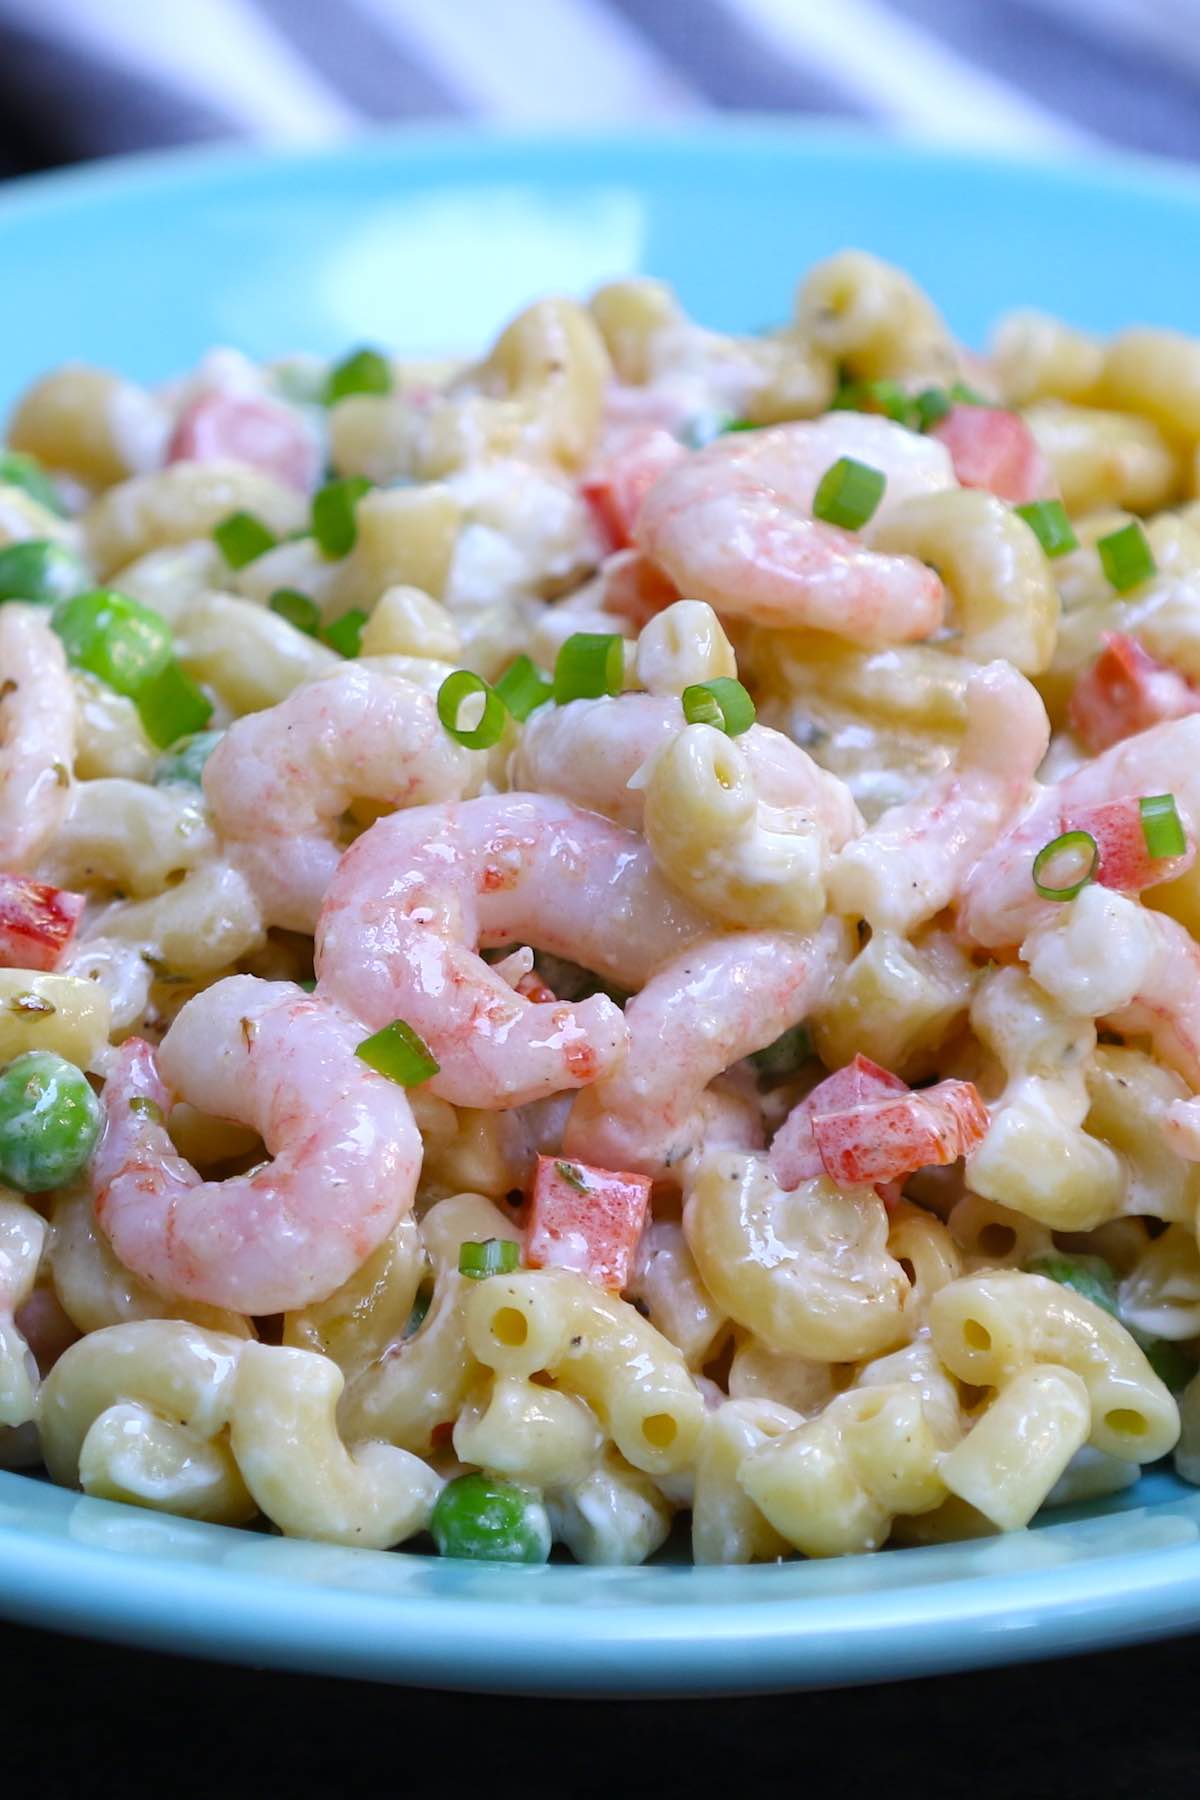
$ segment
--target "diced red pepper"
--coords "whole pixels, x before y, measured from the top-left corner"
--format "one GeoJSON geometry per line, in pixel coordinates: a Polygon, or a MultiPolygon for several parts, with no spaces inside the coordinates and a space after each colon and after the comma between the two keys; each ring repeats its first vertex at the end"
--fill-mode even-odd
{"type": "Polygon", "coordinates": [[[1155,658],[1135,639],[1121,632],[1104,635],[1104,647],[1094,664],[1078,678],[1067,710],[1071,731],[1090,752],[1097,753],[1130,736],[1166,720],[1182,717],[1200,710],[1200,694],[1182,674],[1155,658]]]}
{"type": "Polygon", "coordinates": [[[313,434],[293,407],[264,396],[242,396],[220,392],[206,392],[191,402],[179,417],[167,450],[167,462],[187,461],[210,462],[229,459],[251,465],[288,486],[307,492],[314,487],[320,472],[320,454],[313,434]]]}
{"type": "Polygon", "coordinates": [[[622,550],[609,557],[602,568],[600,605],[603,611],[627,620],[638,632],[653,617],[680,598],[679,591],[666,573],[647,557],[636,550],[622,550]]]}
{"type": "Polygon", "coordinates": [[[538,1156],[525,1255],[529,1266],[567,1268],[606,1290],[619,1292],[627,1285],[646,1218],[652,1183],[648,1177],[623,1171],[612,1171],[561,1158],[538,1156]]]}
{"type": "Polygon", "coordinates": [[[1003,409],[970,405],[955,405],[930,433],[949,449],[956,477],[963,487],[985,490],[1019,505],[1059,494],[1054,476],[1027,423],[1017,414],[1003,409]]]}
{"type": "Polygon", "coordinates": [[[83,895],[30,880],[18,875],[0,873],[0,966],[47,972],[54,970],[71,944],[86,903],[83,895]]]}
{"type": "Polygon", "coordinates": [[[988,1112],[972,1082],[947,1080],[930,1089],[887,1096],[835,1111],[816,1113],[811,1126],[824,1172],[839,1186],[889,1182],[922,1168],[950,1164],[969,1152],[983,1137],[988,1127],[988,1112]]]}
{"type": "Polygon", "coordinates": [[[852,1062],[830,1075],[797,1104],[777,1132],[771,1146],[769,1160],[772,1173],[784,1189],[793,1190],[803,1181],[820,1176],[824,1170],[813,1132],[813,1119],[816,1114],[835,1112],[893,1094],[905,1094],[909,1091],[906,1082],[859,1053],[852,1062]]]}
{"type": "Polygon", "coordinates": [[[632,543],[634,527],[645,495],[660,477],[687,454],[683,445],[669,432],[657,426],[642,426],[623,431],[609,450],[587,471],[580,483],[581,494],[612,549],[626,548],[632,543]]]}
{"type": "Polygon", "coordinates": [[[1063,814],[1062,831],[1082,830],[1090,834],[1096,842],[1099,858],[1095,879],[1102,885],[1129,894],[1177,877],[1195,860],[1196,846],[1190,839],[1186,852],[1176,857],[1154,858],[1149,854],[1143,829],[1139,797],[1129,796],[1090,807],[1082,807],[1063,814]]]}

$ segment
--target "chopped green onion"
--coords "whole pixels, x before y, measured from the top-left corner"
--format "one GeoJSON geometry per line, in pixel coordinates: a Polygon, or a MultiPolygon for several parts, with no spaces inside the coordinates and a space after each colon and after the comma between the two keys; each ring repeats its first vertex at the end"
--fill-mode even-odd
{"type": "Polygon", "coordinates": [[[1131,520],[1127,525],[1097,541],[1096,547],[1105,576],[1116,591],[1125,592],[1155,573],[1157,566],[1149,543],[1141,526],[1136,520],[1131,520]]]}
{"type": "Polygon", "coordinates": [[[581,1174],[577,1165],[567,1161],[560,1160],[555,1163],[556,1172],[567,1184],[582,1193],[588,1194],[591,1190],[581,1174]]]}
{"type": "Polygon", "coordinates": [[[65,546],[47,539],[29,539],[0,548],[0,602],[16,599],[37,602],[53,603],[86,589],[92,579],[80,558],[65,546]]]}
{"type": "Polygon", "coordinates": [[[518,1245],[510,1239],[489,1238],[485,1240],[464,1242],[460,1247],[458,1267],[460,1274],[474,1280],[484,1279],[496,1274],[509,1273],[517,1268],[519,1261],[518,1245]]]}
{"type": "Polygon", "coordinates": [[[206,731],[202,730],[179,740],[159,762],[154,773],[153,784],[157,786],[180,784],[201,785],[203,769],[209,757],[224,734],[221,730],[206,731]]]}
{"type": "Polygon", "coordinates": [[[269,608],[299,630],[310,636],[316,636],[320,625],[320,608],[309,596],[296,589],[284,587],[273,591],[268,602],[269,608]]]}
{"type": "Polygon", "coordinates": [[[916,394],[914,404],[918,429],[922,432],[927,432],[944,418],[952,409],[954,402],[950,394],[944,389],[937,387],[929,387],[916,394]]]}
{"type": "Polygon", "coordinates": [[[1111,1266],[1099,1256],[1083,1255],[1076,1256],[1057,1253],[1048,1253],[1031,1259],[1028,1269],[1072,1290],[1113,1316],[1117,1315],[1118,1283],[1111,1266]]]}
{"type": "Polygon", "coordinates": [[[755,430],[760,428],[755,421],[744,418],[730,418],[721,425],[721,435],[736,432],[743,432],[755,430]]]}
{"type": "Polygon", "coordinates": [[[986,406],[990,404],[987,398],[977,390],[965,383],[958,381],[950,385],[949,396],[953,403],[963,405],[986,406]]]}
{"type": "Polygon", "coordinates": [[[459,743],[470,749],[489,749],[497,743],[503,735],[507,716],[504,703],[485,680],[473,672],[464,669],[453,672],[442,684],[437,695],[437,712],[443,727],[459,743]],[[483,705],[477,724],[472,728],[464,728],[459,723],[462,705],[467,699],[477,695],[483,695],[483,705]]]}
{"type": "Polygon", "coordinates": [[[344,398],[357,394],[387,395],[392,389],[392,373],[387,359],[378,351],[365,347],[347,356],[332,368],[328,376],[323,397],[326,405],[332,405],[344,398]]]}
{"type": "Polygon", "coordinates": [[[532,712],[553,696],[553,682],[541,672],[527,655],[521,654],[512,662],[495,683],[494,691],[516,721],[524,722],[532,712]]]}
{"type": "Polygon", "coordinates": [[[145,733],[157,748],[166,748],[203,730],[212,717],[213,705],[201,690],[173,659],[137,692],[136,703],[145,733]]]}
{"type": "Polygon", "coordinates": [[[32,499],[58,516],[65,516],[67,512],[55,483],[45,472],[37,458],[29,454],[14,450],[0,451],[0,485],[19,487],[32,499]]]}
{"type": "Polygon", "coordinates": [[[690,685],[684,689],[681,697],[683,712],[689,724],[701,723],[714,726],[732,737],[740,735],[754,723],[756,715],[754,702],[740,681],[730,677],[717,677],[706,682],[690,685]]]}
{"type": "Polygon", "coordinates": [[[817,487],[813,502],[813,516],[819,520],[850,530],[857,529],[867,522],[877,509],[886,487],[886,478],[883,472],[849,457],[841,457],[826,470],[817,487]]]}
{"type": "Polygon", "coordinates": [[[234,570],[241,569],[274,547],[279,541],[276,535],[264,522],[248,511],[240,510],[228,516],[214,528],[213,537],[227,564],[234,570]]]}
{"type": "Polygon", "coordinates": [[[422,1039],[405,1021],[397,1019],[356,1046],[356,1054],[373,1069],[405,1087],[420,1085],[438,1072],[440,1066],[422,1039]]]}
{"type": "Polygon", "coordinates": [[[1187,848],[1187,838],[1172,793],[1141,797],[1139,804],[1142,829],[1148,855],[1155,859],[1174,857],[1184,854],[1187,848]]]}
{"type": "Polygon", "coordinates": [[[894,422],[910,428],[916,424],[916,400],[897,382],[890,379],[878,379],[873,381],[842,383],[832,399],[829,410],[850,410],[882,414],[894,422]]]}
{"type": "Polygon", "coordinates": [[[362,635],[368,616],[365,611],[356,608],[348,610],[324,629],[321,635],[324,642],[344,657],[351,659],[359,655],[362,635]]]}
{"type": "Polygon", "coordinates": [[[313,496],[311,512],[312,533],[322,553],[330,560],[346,556],[353,548],[357,539],[356,505],[373,485],[366,478],[355,476],[331,480],[313,496]]]}
{"type": "Polygon", "coordinates": [[[812,1042],[807,1028],[802,1024],[791,1027],[772,1043],[760,1050],[752,1053],[749,1060],[760,1073],[770,1077],[781,1077],[793,1074],[812,1056],[812,1042]]]}
{"type": "Polygon", "coordinates": [[[1061,501],[1050,499],[1014,506],[1015,513],[1026,522],[1034,533],[1047,557],[1054,559],[1078,547],[1078,539],[1061,501]]]}
{"type": "Polygon", "coordinates": [[[419,1289],[413,1303],[412,1309],[401,1336],[406,1339],[414,1335],[424,1321],[429,1312],[433,1297],[433,1289],[429,1285],[419,1289]]]}
{"type": "Polygon", "coordinates": [[[1092,880],[1099,863],[1099,850],[1095,839],[1085,830],[1073,830],[1060,835],[1043,846],[1034,859],[1032,871],[1033,884],[1040,895],[1048,900],[1065,901],[1072,899],[1092,880]],[[1061,857],[1088,858],[1085,873],[1061,886],[1043,882],[1041,877],[1051,862],[1061,857]]]}
{"type": "Polygon", "coordinates": [[[143,688],[163,670],[172,657],[171,631],[161,615],[112,589],[92,589],[57,603],[50,622],[63,643],[70,662],[96,676],[119,693],[136,699],[143,688]]]}
{"type": "Polygon", "coordinates": [[[567,638],[558,652],[554,673],[554,697],[557,703],[565,704],[574,699],[613,696],[621,692],[624,679],[624,650],[622,638],[616,634],[576,633],[567,638]]]}

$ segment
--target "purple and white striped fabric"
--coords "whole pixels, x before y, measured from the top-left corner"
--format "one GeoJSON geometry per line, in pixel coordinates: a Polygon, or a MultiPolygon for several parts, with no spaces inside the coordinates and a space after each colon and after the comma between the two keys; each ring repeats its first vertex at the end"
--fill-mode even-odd
{"type": "Polygon", "coordinates": [[[10,172],[137,148],[224,138],[289,143],[327,142],[374,122],[457,119],[506,125],[586,127],[680,120],[727,109],[851,118],[943,142],[1031,149],[1103,143],[1186,158],[1200,157],[1200,9],[1195,0],[0,0],[0,164],[10,172]]]}

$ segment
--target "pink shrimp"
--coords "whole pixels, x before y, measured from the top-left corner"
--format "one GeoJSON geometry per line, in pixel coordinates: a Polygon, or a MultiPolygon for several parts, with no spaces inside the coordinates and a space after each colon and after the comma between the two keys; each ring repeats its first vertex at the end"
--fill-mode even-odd
{"type": "Polygon", "coordinates": [[[664,569],[683,594],[708,601],[718,612],[778,628],[814,627],[872,646],[925,638],[941,624],[947,600],[936,572],[908,556],[874,552],[860,536],[812,518],[813,496],[824,473],[844,455],[883,471],[888,485],[875,519],[885,516],[896,501],[956,486],[949,455],[942,446],[877,416],[840,411],[818,420],[725,436],[688,457],[651,487],[642,504],[634,534],[636,546],[664,569]]]}
{"type": "Polygon", "coordinates": [[[104,1090],[107,1127],[91,1164],[97,1219],[124,1265],[168,1297],[202,1301],[245,1314],[273,1314],[324,1298],[349,1278],[412,1204],[421,1158],[421,1142],[404,1089],[355,1056],[365,1034],[355,1020],[292,985],[239,974],[220,981],[186,1003],[163,1039],[158,1058],[143,1040],[130,1038],[118,1050],[104,1090]],[[205,1182],[175,1150],[163,1121],[172,1093],[204,1111],[258,1129],[273,1160],[266,1168],[220,1182],[205,1182]]]}
{"type": "MultiPolygon", "coordinates": [[[[573,701],[563,706],[541,708],[530,717],[509,769],[514,787],[559,794],[578,805],[601,813],[632,829],[641,829],[645,790],[629,783],[650,757],[683,729],[686,723],[678,697],[629,692],[616,697],[573,701]]],[[[861,829],[861,819],[849,790],[782,733],[755,723],[736,740],[748,763],[758,799],[771,807],[807,810],[824,831],[833,847],[839,847],[861,829]]]]}
{"type": "Polygon", "coordinates": [[[166,462],[192,461],[204,463],[231,460],[253,466],[290,487],[306,492],[315,487],[320,470],[320,450],[313,432],[295,408],[270,397],[209,390],[192,399],[178,420],[166,451],[166,462]]]}
{"type": "Polygon", "coordinates": [[[1039,896],[1033,882],[1033,862],[1039,850],[1091,810],[1117,799],[1173,792],[1185,831],[1191,841],[1200,825],[1200,715],[1165,722],[1119,743],[1053,785],[1042,789],[1025,816],[976,861],[962,885],[959,926],[966,940],[990,949],[1017,946],[1035,926],[1054,917],[1058,905],[1039,896]]]}
{"type": "Polygon", "coordinates": [[[645,495],[658,479],[688,454],[676,436],[656,425],[638,425],[613,434],[580,480],[580,492],[610,548],[615,550],[629,547],[645,495]]]}
{"type": "Polygon", "coordinates": [[[75,698],[62,644],[49,625],[47,608],[10,602],[0,606],[0,869],[30,868],[68,814],[71,801],[71,774],[75,751],[75,698]]]}
{"type": "Polygon", "coordinates": [[[375,824],[344,855],[323,907],[315,941],[319,988],[375,1027],[401,1017],[425,1039],[441,1067],[429,1089],[456,1104],[489,1109],[510,1107],[595,1080],[608,1071],[624,1051],[627,1033],[619,1008],[603,994],[576,1003],[530,1004],[479,957],[477,948],[521,941],[581,964],[629,988],[639,987],[653,970],[709,927],[666,886],[643,839],[596,815],[549,796],[516,793],[396,814],[375,824]]]}
{"type": "Polygon", "coordinates": [[[434,698],[405,679],[348,662],[327,676],[301,686],[278,705],[241,718],[230,727],[204,767],[203,784],[214,825],[251,884],[268,924],[312,933],[325,892],[340,858],[339,822],[354,800],[368,800],[392,809],[457,798],[481,784],[486,768],[485,755],[462,748],[440,725],[434,698]]]}
{"type": "Polygon", "coordinates": [[[952,457],[955,475],[962,486],[987,491],[1018,504],[1057,496],[1058,488],[1052,471],[1027,423],[1018,413],[996,408],[968,404],[955,406],[934,428],[931,435],[946,446],[952,457]]]}
{"type": "Polygon", "coordinates": [[[918,799],[889,809],[867,832],[849,842],[834,860],[829,877],[830,902],[841,913],[865,918],[873,928],[907,933],[947,906],[970,868],[1028,803],[1049,741],[1049,724],[1037,691],[1006,662],[993,662],[972,677],[966,691],[967,729],[954,767],[937,777],[918,799]]]}
{"type": "Polygon", "coordinates": [[[749,1142],[745,1109],[732,1116],[708,1090],[710,1083],[738,1060],[768,1044],[809,1014],[846,958],[846,929],[830,919],[812,936],[775,932],[732,933],[694,944],[660,971],[628,1005],[629,1053],[610,1075],[577,1097],[564,1134],[565,1153],[599,1165],[662,1177],[701,1145],[731,1144],[744,1149],[757,1147],[761,1125],[751,1120],[754,1142],[749,1142]]]}

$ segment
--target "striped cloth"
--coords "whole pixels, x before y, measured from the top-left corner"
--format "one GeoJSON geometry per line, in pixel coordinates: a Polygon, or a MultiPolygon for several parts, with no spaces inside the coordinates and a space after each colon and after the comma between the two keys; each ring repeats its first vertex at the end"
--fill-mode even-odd
{"type": "Polygon", "coordinates": [[[1200,157],[1200,7],[1195,0],[0,0],[0,166],[11,172],[120,151],[224,138],[291,143],[329,142],[373,122],[462,119],[504,125],[581,127],[689,120],[712,109],[846,117],[945,142],[1029,149],[1109,144],[1182,157],[1200,157]]]}

